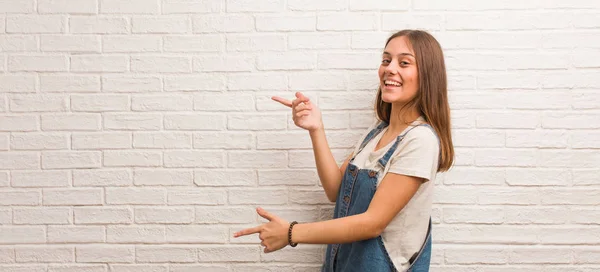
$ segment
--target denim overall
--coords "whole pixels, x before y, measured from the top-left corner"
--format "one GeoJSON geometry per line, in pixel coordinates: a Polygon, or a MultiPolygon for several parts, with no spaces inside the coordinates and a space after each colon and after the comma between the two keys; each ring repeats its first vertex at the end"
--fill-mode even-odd
{"type": "MultiPolygon", "coordinates": [[[[321,272],[380,272],[397,271],[388,254],[381,236],[370,239],[343,244],[331,244],[327,246],[325,260],[321,272]]],[[[364,213],[368,208],[377,188],[379,172],[371,169],[360,169],[353,164],[356,154],[350,160],[343,176],[334,211],[334,218],[339,218],[364,213]]],[[[419,252],[411,258],[409,272],[429,272],[431,253],[431,220],[430,218],[426,239],[419,252]]],[[[398,137],[392,146],[378,162],[384,169],[399,144],[407,133],[415,127],[413,127],[398,137]]],[[[389,124],[383,121],[376,128],[369,132],[360,147],[358,153],[378,134],[389,124]]],[[[421,124],[430,128],[428,124],[421,124]]]]}

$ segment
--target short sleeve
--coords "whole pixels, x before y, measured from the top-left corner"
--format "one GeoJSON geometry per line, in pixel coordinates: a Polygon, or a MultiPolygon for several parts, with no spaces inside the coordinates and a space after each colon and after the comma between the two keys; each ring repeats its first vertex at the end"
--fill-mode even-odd
{"type": "Polygon", "coordinates": [[[409,131],[399,145],[398,148],[390,161],[390,167],[388,172],[393,173],[423,178],[427,181],[431,180],[437,171],[439,156],[439,146],[438,139],[435,134],[430,128],[423,126],[419,126],[409,131]]]}

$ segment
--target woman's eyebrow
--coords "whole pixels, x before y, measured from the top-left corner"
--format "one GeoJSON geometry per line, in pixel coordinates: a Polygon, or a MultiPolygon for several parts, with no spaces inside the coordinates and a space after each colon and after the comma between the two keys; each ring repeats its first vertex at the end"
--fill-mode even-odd
{"type": "MultiPolygon", "coordinates": [[[[414,58],[414,55],[413,55],[409,53],[400,53],[397,55],[403,55],[410,56],[414,58]]],[[[388,52],[383,52],[383,55],[393,55],[388,52]]]]}

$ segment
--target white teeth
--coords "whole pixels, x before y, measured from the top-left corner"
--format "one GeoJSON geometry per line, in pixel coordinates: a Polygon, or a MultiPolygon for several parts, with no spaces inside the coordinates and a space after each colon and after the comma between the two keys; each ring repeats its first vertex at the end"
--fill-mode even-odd
{"type": "Polygon", "coordinates": [[[402,84],[398,82],[389,80],[386,80],[384,83],[384,84],[389,85],[398,86],[402,86],[402,84]]]}

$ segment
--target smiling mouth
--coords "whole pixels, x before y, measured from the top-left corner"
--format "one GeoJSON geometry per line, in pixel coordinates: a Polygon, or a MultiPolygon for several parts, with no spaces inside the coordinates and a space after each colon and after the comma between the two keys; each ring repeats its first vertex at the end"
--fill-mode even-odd
{"type": "Polygon", "coordinates": [[[403,84],[400,82],[392,80],[385,80],[384,83],[385,86],[388,87],[401,87],[403,84]]]}

